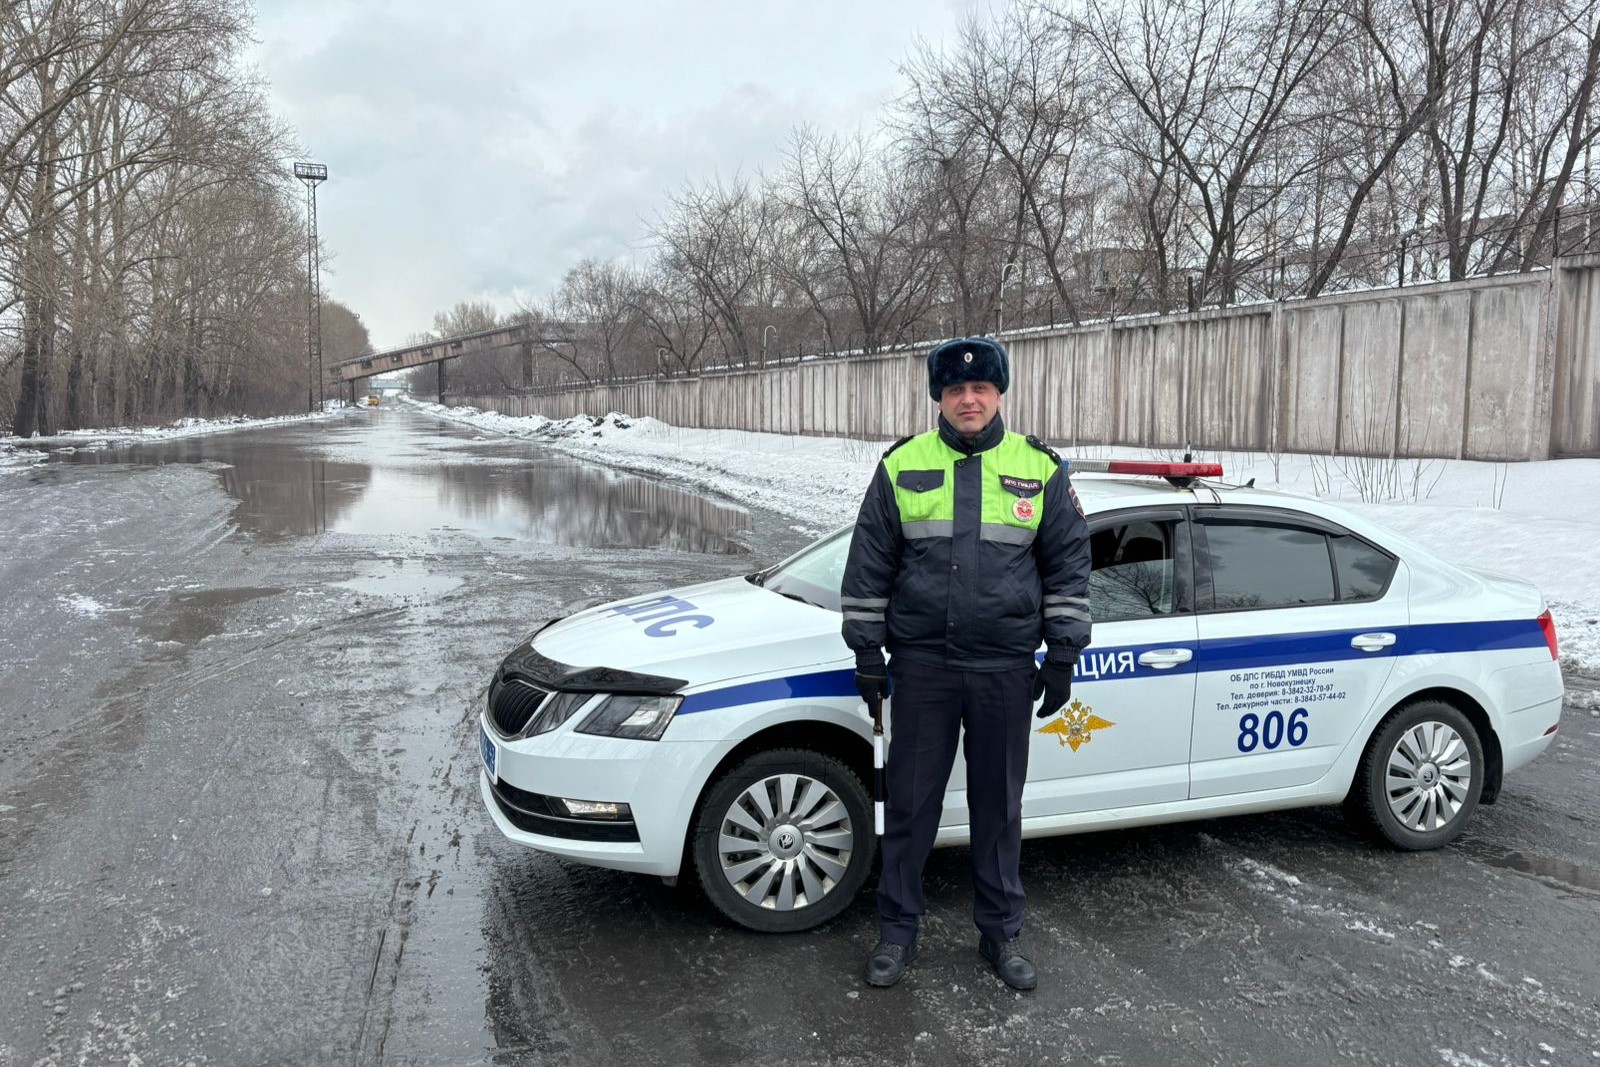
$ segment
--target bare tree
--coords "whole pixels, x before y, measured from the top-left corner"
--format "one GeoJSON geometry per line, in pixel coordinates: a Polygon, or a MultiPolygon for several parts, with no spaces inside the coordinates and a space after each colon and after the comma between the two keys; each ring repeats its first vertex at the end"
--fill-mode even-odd
{"type": "Polygon", "coordinates": [[[1510,196],[1516,212],[1512,232],[1519,237],[1519,267],[1530,269],[1548,238],[1554,248],[1560,249],[1559,218],[1580,159],[1587,159],[1600,136],[1600,109],[1595,98],[1600,77],[1600,3],[1595,0],[1565,0],[1541,11],[1554,30],[1547,50],[1536,63],[1529,63],[1520,103],[1511,112],[1517,121],[1512,135],[1513,163],[1510,196]],[[1537,220],[1530,233],[1526,224],[1537,220]]]}
{"type": "Polygon", "coordinates": [[[758,345],[750,312],[764,286],[770,285],[772,271],[770,235],[773,205],[751,181],[738,179],[686,185],[668,198],[667,210],[655,230],[664,269],[683,278],[711,310],[721,340],[731,361],[749,363],[753,345],[758,345]]]}
{"type": "MultiPolygon", "coordinates": [[[[924,45],[906,70],[928,127],[950,131],[969,130],[981,137],[1007,172],[1016,214],[1014,232],[1029,248],[1070,318],[1077,319],[1074,288],[1069,280],[1071,247],[1081,234],[1079,212],[1087,190],[1077,168],[1078,152],[1095,109],[1091,63],[1095,56],[1077,23],[1053,17],[1038,7],[1014,6],[992,25],[973,19],[963,26],[957,46],[943,54],[924,45]]],[[[1016,261],[1017,248],[1007,260],[1016,261]]]]}
{"type": "Polygon", "coordinates": [[[620,376],[620,365],[639,336],[637,282],[626,268],[618,264],[585,259],[566,274],[557,297],[580,345],[593,353],[592,364],[599,367],[607,379],[614,380],[620,376]]]}
{"type": "Polygon", "coordinates": [[[927,210],[928,195],[914,180],[916,175],[893,161],[885,163],[863,139],[847,141],[802,128],[796,131],[787,159],[782,189],[786,204],[800,219],[796,237],[808,251],[806,276],[807,293],[836,345],[843,313],[847,336],[858,333],[862,351],[871,352],[908,340],[931,302],[933,287],[932,211],[927,210]]]}
{"type": "Polygon", "coordinates": [[[0,330],[15,336],[15,364],[0,368],[0,387],[14,395],[12,428],[23,434],[110,415],[132,420],[240,403],[272,409],[304,385],[303,359],[296,365],[290,321],[302,245],[285,178],[273,176],[290,149],[285,131],[269,117],[262,90],[235,61],[247,41],[248,9],[235,0],[20,0],[0,9],[0,248],[0,330]]]}
{"type": "Polygon", "coordinates": [[[1091,37],[1123,106],[1134,109],[1150,127],[1159,146],[1151,163],[1170,165],[1182,181],[1201,263],[1200,295],[1226,303],[1236,299],[1241,277],[1263,253],[1261,217],[1284,189],[1299,182],[1313,165],[1295,154],[1294,141],[1308,117],[1299,110],[1303,88],[1327,56],[1335,23],[1324,0],[1284,0],[1270,3],[1143,0],[1124,6],[1105,0],[1090,0],[1081,16],[1071,20],[1091,37]]]}
{"type": "Polygon", "coordinates": [[[700,288],[658,268],[637,278],[632,288],[633,311],[641,326],[647,343],[655,348],[658,365],[662,373],[690,374],[700,366],[716,334],[714,312],[700,288]]]}

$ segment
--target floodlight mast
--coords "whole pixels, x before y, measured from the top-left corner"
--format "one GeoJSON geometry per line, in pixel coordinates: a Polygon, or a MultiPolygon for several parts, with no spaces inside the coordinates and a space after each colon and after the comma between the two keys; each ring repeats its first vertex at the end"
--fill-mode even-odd
{"type": "Polygon", "coordinates": [[[307,269],[308,275],[307,310],[308,402],[308,411],[317,411],[322,403],[323,377],[320,322],[320,257],[317,222],[316,187],[328,177],[326,165],[296,161],[293,165],[294,176],[305,184],[307,189],[307,269]]]}

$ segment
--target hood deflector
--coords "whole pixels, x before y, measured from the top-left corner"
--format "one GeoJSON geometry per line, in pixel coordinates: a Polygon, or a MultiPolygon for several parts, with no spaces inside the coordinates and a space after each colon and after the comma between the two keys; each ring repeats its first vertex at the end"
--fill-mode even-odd
{"type": "Polygon", "coordinates": [[[555,691],[642,695],[668,695],[679,691],[688,684],[687,680],[604,667],[574,667],[554,661],[533,649],[531,639],[522,643],[505,658],[502,665],[502,674],[520,676],[555,691]]]}

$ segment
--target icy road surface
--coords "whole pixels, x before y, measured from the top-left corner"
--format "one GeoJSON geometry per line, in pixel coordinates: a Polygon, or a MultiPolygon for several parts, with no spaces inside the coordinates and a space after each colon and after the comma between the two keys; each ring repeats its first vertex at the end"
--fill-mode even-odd
{"type": "Polygon", "coordinates": [[[392,406],[326,420],[49,459],[0,480],[0,1067],[45,1064],[1057,1064],[1591,1064],[1600,1058],[1600,701],[1580,678],[1553,750],[1477,814],[1470,836],[1446,851],[1406,856],[1372,848],[1325,810],[1028,843],[1023,852],[1032,942],[1044,976],[1036,996],[1010,994],[975,955],[964,850],[935,853],[921,959],[900,988],[870,991],[858,976],[875,931],[868,896],[826,929],[779,939],[731,929],[691,889],[565,863],[505,843],[480,808],[473,731],[483,684],[499,657],[532,625],[578,597],[617,596],[754,569],[802,543],[787,520],[598,467],[392,406]]]}

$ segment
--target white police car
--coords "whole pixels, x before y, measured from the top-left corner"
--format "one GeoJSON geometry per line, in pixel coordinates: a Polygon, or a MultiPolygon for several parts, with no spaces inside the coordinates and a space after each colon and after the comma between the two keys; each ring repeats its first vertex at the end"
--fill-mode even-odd
{"type": "MultiPolygon", "coordinates": [[[[1075,484],[1092,530],[1094,642],[1079,661],[1071,703],[1050,721],[1036,721],[1023,809],[1027,837],[1336,803],[1399,849],[1437,848],[1458,836],[1477,803],[1494,801],[1504,775],[1542,753],[1556,731],[1564,694],[1555,631],[1538,589],[1522,581],[1447,564],[1412,542],[1323,502],[1194,479],[1221,476],[1216,466],[1072,461],[1075,484]]],[[[481,720],[482,794],[495,823],[512,840],[581,862],[672,878],[691,862],[710,899],[732,920],[759,931],[798,931],[825,921],[848,905],[874,865],[869,718],[853,687],[853,658],[840,638],[839,588],[851,530],[844,528],[767,571],[591,608],[546,625],[511,652],[493,678],[481,720]]],[[[938,843],[966,842],[965,773],[958,759],[947,793],[938,843]]]]}

